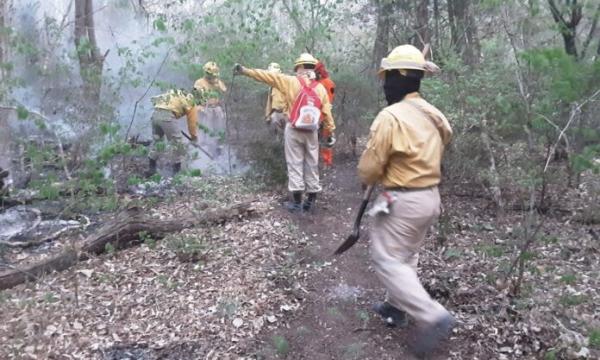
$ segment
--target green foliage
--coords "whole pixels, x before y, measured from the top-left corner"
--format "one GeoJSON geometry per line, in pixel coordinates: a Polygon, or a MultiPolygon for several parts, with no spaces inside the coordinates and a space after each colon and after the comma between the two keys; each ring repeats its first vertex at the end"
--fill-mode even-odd
{"type": "Polygon", "coordinates": [[[588,342],[590,347],[594,349],[600,350],[600,328],[595,328],[590,331],[588,338],[588,342]]]}
{"type": "Polygon", "coordinates": [[[286,356],[289,352],[290,350],[290,346],[287,340],[284,336],[279,335],[275,335],[272,337],[272,341],[278,355],[281,356],[286,356]]]}
{"type": "Polygon", "coordinates": [[[559,302],[562,305],[566,307],[572,307],[585,303],[588,299],[589,298],[585,295],[579,295],[567,294],[560,297],[559,302]]]}
{"type": "Polygon", "coordinates": [[[575,274],[565,274],[563,275],[562,275],[560,280],[565,284],[570,285],[574,284],[576,282],[577,278],[575,274]]]}
{"type": "Polygon", "coordinates": [[[105,252],[110,255],[114,255],[116,251],[116,248],[111,243],[107,243],[105,246],[105,252]]]}

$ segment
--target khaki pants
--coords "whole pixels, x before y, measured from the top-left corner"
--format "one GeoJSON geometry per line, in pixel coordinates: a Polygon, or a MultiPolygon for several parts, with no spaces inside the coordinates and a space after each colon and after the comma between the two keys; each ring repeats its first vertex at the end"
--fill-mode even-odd
{"type": "MultiPolygon", "coordinates": [[[[390,205],[390,214],[381,213],[375,216],[374,227],[371,233],[371,250],[377,275],[388,291],[388,302],[397,308],[405,311],[420,323],[432,324],[449,314],[445,308],[429,296],[417,277],[417,268],[419,252],[424,241],[427,230],[437,219],[440,213],[440,197],[437,187],[428,189],[404,192],[390,192],[397,199],[390,205]]],[[[381,195],[376,201],[385,201],[381,195]]]]}
{"type": "Polygon", "coordinates": [[[155,109],[152,115],[151,121],[154,144],[148,156],[150,159],[157,160],[161,153],[166,151],[173,154],[173,161],[180,163],[184,160],[186,153],[185,146],[183,142],[183,138],[175,117],[170,111],[162,109],[155,109]],[[164,148],[165,149],[159,149],[158,142],[162,141],[166,138],[168,142],[164,148]]]}
{"type": "Polygon", "coordinates": [[[225,141],[226,131],[226,119],[225,114],[221,106],[206,106],[199,115],[199,122],[209,131],[201,134],[201,142],[205,144],[211,154],[215,155],[219,152],[220,148],[225,141]]]}
{"type": "Polygon", "coordinates": [[[311,193],[317,193],[322,190],[319,180],[318,158],[319,152],[318,136],[317,131],[303,131],[294,129],[289,123],[285,126],[284,135],[284,145],[288,176],[288,188],[290,192],[303,191],[311,193]]]}

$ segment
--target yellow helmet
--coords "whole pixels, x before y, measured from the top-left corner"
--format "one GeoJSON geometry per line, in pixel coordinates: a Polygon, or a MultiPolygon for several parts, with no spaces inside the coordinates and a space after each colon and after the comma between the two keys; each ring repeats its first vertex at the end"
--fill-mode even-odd
{"type": "Polygon", "coordinates": [[[295,68],[296,68],[300,65],[308,64],[315,65],[318,63],[318,60],[308,53],[303,53],[295,60],[294,67],[295,68]]]}
{"type": "Polygon", "coordinates": [[[402,45],[393,49],[389,54],[389,55],[381,60],[381,65],[378,73],[381,77],[388,70],[418,70],[425,71],[426,61],[422,52],[412,45],[402,45]]]}
{"type": "Polygon", "coordinates": [[[277,73],[281,73],[281,68],[279,64],[274,62],[269,64],[267,70],[271,72],[277,73]]]}
{"type": "Polygon", "coordinates": [[[212,61],[208,61],[203,67],[204,72],[207,74],[217,77],[219,76],[219,69],[218,65],[214,62],[212,61]]]}

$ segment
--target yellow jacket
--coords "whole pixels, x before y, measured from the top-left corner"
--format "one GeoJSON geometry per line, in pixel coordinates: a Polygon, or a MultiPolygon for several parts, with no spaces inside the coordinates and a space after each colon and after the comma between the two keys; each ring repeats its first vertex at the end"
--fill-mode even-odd
{"type": "Polygon", "coordinates": [[[407,95],[403,100],[385,108],[378,114],[371,127],[369,139],[358,165],[359,176],[364,184],[373,184],[379,182],[385,187],[423,188],[439,184],[441,177],[441,164],[444,148],[450,141],[452,134],[451,126],[445,116],[436,108],[423,99],[416,92],[407,95]]]}
{"type": "Polygon", "coordinates": [[[266,120],[268,121],[269,115],[275,110],[287,113],[289,110],[283,94],[279,90],[275,88],[271,88],[268,96],[265,111],[266,120]]]}
{"type": "Polygon", "coordinates": [[[170,111],[177,120],[186,114],[188,129],[191,137],[194,138],[197,136],[197,130],[196,126],[197,122],[197,113],[194,98],[191,94],[186,95],[181,90],[170,90],[169,92],[152,98],[155,109],[162,109],[170,111]]]}
{"type": "MultiPolygon", "coordinates": [[[[267,84],[280,91],[284,97],[286,105],[286,110],[289,112],[292,107],[295,100],[301,90],[301,85],[299,82],[297,77],[283,74],[275,73],[264,70],[243,68],[243,74],[260,82],[267,84]]],[[[331,110],[332,106],[329,100],[326,89],[321,84],[317,84],[315,90],[320,99],[322,104],[321,111],[324,116],[323,124],[325,129],[331,131],[335,130],[335,125],[331,110]]]]}
{"type": "Polygon", "coordinates": [[[204,77],[197,80],[194,84],[194,88],[199,91],[208,92],[209,96],[209,104],[211,99],[218,99],[218,94],[223,93],[227,91],[227,89],[223,81],[218,78],[215,78],[210,80],[204,77]]]}

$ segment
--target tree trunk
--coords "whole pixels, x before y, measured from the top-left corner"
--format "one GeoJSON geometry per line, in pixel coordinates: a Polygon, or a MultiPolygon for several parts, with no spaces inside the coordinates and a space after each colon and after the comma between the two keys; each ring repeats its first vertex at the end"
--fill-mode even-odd
{"type": "Polygon", "coordinates": [[[390,16],[392,16],[393,2],[392,0],[376,0],[377,10],[377,24],[376,35],[373,47],[372,58],[372,65],[374,69],[378,69],[380,65],[381,59],[387,56],[389,46],[390,22],[390,16]]]}
{"type": "Polygon", "coordinates": [[[97,113],[100,97],[100,92],[102,84],[102,74],[105,57],[107,56],[108,51],[103,55],[100,54],[95,35],[93,11],[93,0],[75,0],[75,15],[74,40],[79,61],[80,75],[83,81],[83,87],[84,97],[87,106],[93,115],[97,113]]]}
{"type": "Polygon", "coordinates": [[[477,34],[477,30],[470,0],[448,0],[448,11],[451,33],[451,42],[456,51],[461,57],[464,63],[470,65],[475,65],[479,63],[480,52],[479,41],[477,34]]]}
{"type": "Polygon", "coordinates": [[[553,18],[556,23],[563,38],[566,53],[577,58],[578,55],[576,43],[577,27],[582,18],[582,5],[578,4],[577,0],[567,1],[564,5],[559,7],[554,0],[548,0],[548,2],[553,18]],[[567,10],[570,16],[568,19],[564,17],[563,10],[567,10]]]}
{"type": "Polygon", "coordinates": [[[27,281],[33,281],[44,275],[54,271],[62,271],[74,265],[80,260],[86,260],[90,254],[99,254],[105,251],[108,244],[117,250],[140,242],[140,233],[148,235],[155,239],[159,239],[170,233],[176,232],[199,225],[219,224],[254,214],[257,210],[254,202],[250,201],[222,208],[210,209],[198,214],[193,214],[182,218],[162,220],[145,216],[143,209],[136,207],[129,208],[117,215],[114,220],[107,223],[95,233],[89,236],[76,249],[68,248],[59,254],[24,268],[16,268],[0,273],[0,290],[10,288],[27,281]]]}
{"type": "Polygon", "coordinates": [[[430,43],[429,18],[429,0],[418,0],[416,10],[416,15],[417,29],[416,29],[421,45],[425,44],[430,43]]]}

